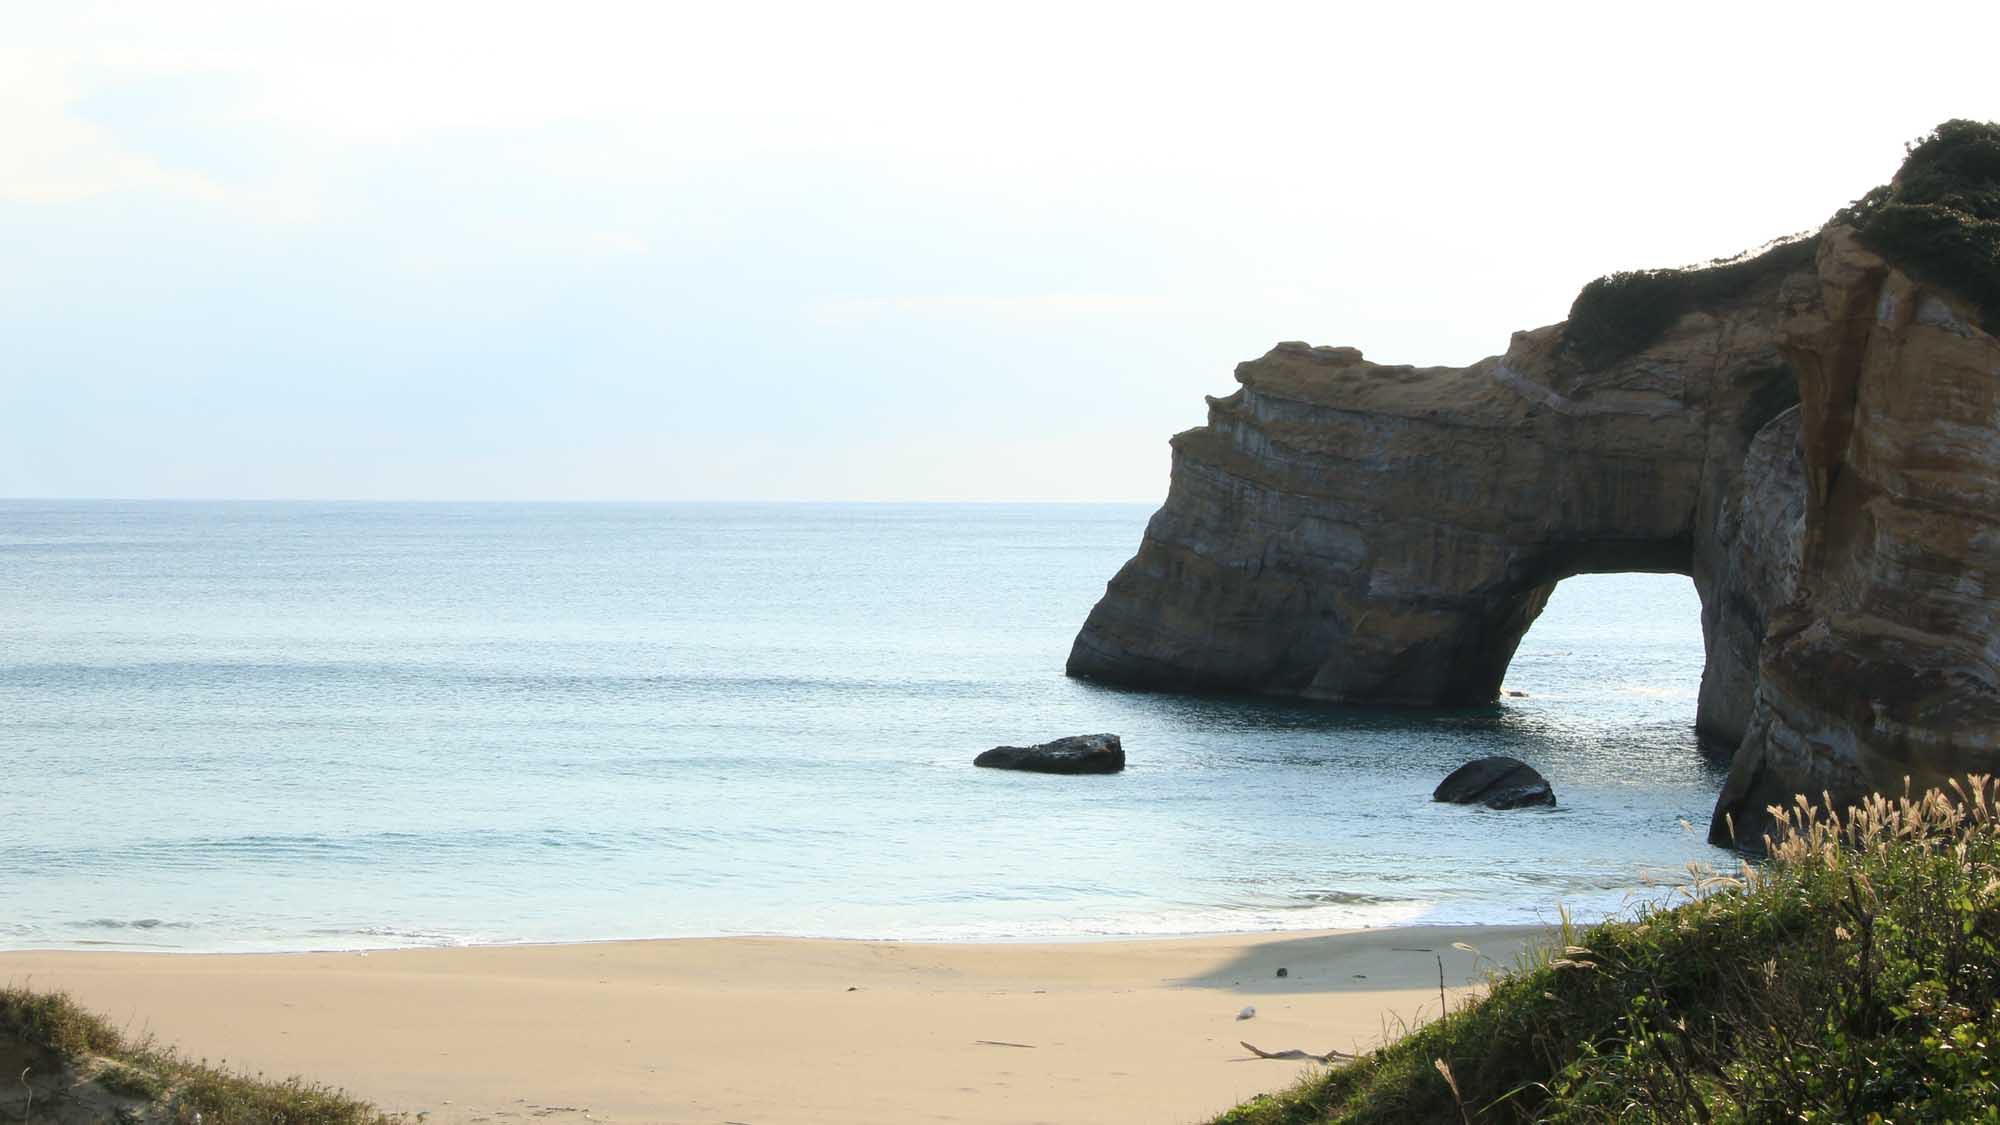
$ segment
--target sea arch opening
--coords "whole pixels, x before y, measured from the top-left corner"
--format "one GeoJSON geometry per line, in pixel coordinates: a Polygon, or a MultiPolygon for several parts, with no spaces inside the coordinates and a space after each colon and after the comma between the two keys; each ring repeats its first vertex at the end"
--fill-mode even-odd
{"type": "Polygon", "coordinates": [[[1583,572],[1537,588],[1538,610],[1514,639],[1499,687],[1501,698],[1559,696],[1605,714],[1621,706],[1636,704],[1638,713],[1658,714],[1681,709],[1693,724],[1707,654],[1701,600],[1693,579],[1684,572],[1667,570],[1583,572]]]}
{"type": "MultiPolygon", "coordinates": [[[[1441,701],[1463,703],[1487,701],[1499,697],[1522,640],[1542,618],[1561,584],[1581,582],[1566,600],[1574,600],[1578,592],[1617,587],[1620,575],[1649,576],[1662,583],[1680,582],[1693,592],[1692,544],[1686,535],[1595,541],[1529,550],[1509,559],[1497,581],[1454,616],[1448,642],[1454,650],[1444,664],[1449,682],[1442,685],[1441,701]]],[[[1690,616],[1699,644],[1703,621],[1698,596],[1690,616]]],[[[1633,579],[1642,587],[1647,578],[1633,579]]]]}

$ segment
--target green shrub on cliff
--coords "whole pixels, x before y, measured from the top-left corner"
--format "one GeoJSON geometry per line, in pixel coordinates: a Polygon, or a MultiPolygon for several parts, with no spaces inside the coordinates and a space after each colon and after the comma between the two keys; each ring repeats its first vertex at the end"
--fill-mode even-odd
{"type": "Polygon", "coordinates": [[[1787,816],[1767,866],[1738,878],[1709,877],[1685,904],[1566,937],[1541,965],[1497,978],[1487,996],[1361,1059],[1225,1113],[1218,1125],[1449,1122],[1735,1123],[2000,1122],[2000,786],[1978,778],[1967,791],[1873,802],[1837,820],[1799,809],[1787,816]]]}
{"type": "Polygon", "coordinates": [[[1641,351],[1685,313],[1738,298],[1765,277],[1778,276],[1811,263],[1817,246],[1816,236],[1779,242],[1750,257],[1718,260],[1706,267],[1628,271],[1602,277],[1585,285],[1572,305],[1564,330],[1564,346],[1585,367],[1600,367],[1641,351]]]}
{"type": "Polygon", "coordinates": [[[2000,335],[2000,124],[1953,119],[1911,145],[1904,164],[1892,183],[1875,189],[1836,215],[1834,221],[1855,226],[1859,240],[1918,280],[1947,288],[1975,303],[1984,329],[2000,335]]]}
{"type": "MultiPolygon", "coordinates": [[[[1863,243],[1918,280],[1947,288],[1975,303],[1984,329],[2000,335],[2000,124],[1953,119],[1912,144],[1894,182],[1875,189],[1835,215],[1831,222],[1854,226],[1863,243]]],[[[1781,242],[1752,257],[1712,262],[1708,267],[1628,271],[1602,277],[1586,285],[1573,303],[1564,331],[1564,348],[1584,367],[1602,367],[1644,349],[1685,313],[1739,297],[1759,281],[1809,264],[1817,247],[1817,236],[1781,242]]]]}

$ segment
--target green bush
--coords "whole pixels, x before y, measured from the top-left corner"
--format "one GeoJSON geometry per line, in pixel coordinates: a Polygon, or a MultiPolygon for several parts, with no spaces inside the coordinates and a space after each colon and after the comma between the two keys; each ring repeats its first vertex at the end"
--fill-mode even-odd
{"type": "Polygon", "coordinates": [[[1602,277],[1586,285],[1573,303],[1564,330],[1564,347],[1584,367],[1602,367],[1646,348],[1684,314],[1735,299],[1765,278],[1781,275],[1810,264],[1817,249],[1817,236],[1781,242],[1753,256],[1736,260],[1719,260],[1704,268],[1627,271],[1602,277]]]}
{"type": "MultiPolygon", "coordinates": [[[[1836,214],[1829,222],[1854,226],[1860,241],[1918,280],[1951,290],[1974,303],[1984,330],[2000,336],[2000,124],[1953,119],[1911,144],[1905,161],[1892,183],[1874,189],[1836,214]]],[[[1740,297],[1764,278],[1780,275],[1810,263],[1819,243],[1817,235],[1779,243],[1750,258],[1717,261],[1704,268],[1641,270],[1612,274],[1587,284],[1575,300],[1564,329],[1564,347],[1570,356],[1585,367],[1602,367],[1641,351],[1683,315],[1740,297]]]]}
{"type": "Polygon", "coordinates": [[[1860,241],[1918,280],[1953,290],[1976,305],[1983,329],[2000,335],[2000,124],[1953,119],[1911,145],[1904,164],[1891,184],[1876,188],[1837,214],[1832,221],[1855,226],[1860,241]]]}
{"type": "Polygon", "coordinates": [[[1495,980],[1487,996],[1353,1063],[1239,1107],[1218,1120],[1226,1125],[1443,1122],[1738,1123],[2000,1122],[2000,795],[1992,781],[1976,777],[1966,790],[1873,801],[1839,819],[1802,808],[1787,812],[1767,865],[1735,877],[1707,876],[1679,906],[1566,937],[1541,963],[1495,980]]]}
{"type": "MultiPolygon", "coordinates": [[[[25,1073],[4,1078],[31,1090],[24,1108],[53,1115],[63,1114],[70,1082],[96,1085],[109,1092],[141,1102],[146,1108],[125,1115],[136,1121],[208,1125],[402,1125],[405,1119],[384,1114],[334,1089],[295,1078],[273,1081],[182,1058],[172,1051],[128,1041],[100,1017],[83,1009],[66,995],[12,986],[0,988],[0,1047],[20,1048],[31,1064],[25,1073]],[[43,1084],[38,1093],[29,1084],[31,1078],[43,1084]]],[[[31,1115],[30,1120],[59,1119],[31,1115]]]]}
{"type": "Polygon", "coordinates": [[[20,987],[8,986],[0,989],[0,1044],[13,1042],[48,1056],[62,1065],[69,1065],[82,1058],[111,1051],[121,1046],[120,1036],[103,1019],[83,1009],[64,994],[39,993],[20,987]]]}

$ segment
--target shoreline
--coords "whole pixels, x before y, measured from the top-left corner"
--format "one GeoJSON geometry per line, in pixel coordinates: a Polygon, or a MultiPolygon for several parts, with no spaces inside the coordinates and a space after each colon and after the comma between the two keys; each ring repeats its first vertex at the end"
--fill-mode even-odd
{"type": "Polygon", "coordinates": [[[1510,967],[1517,952],[1547,926],[1407,926],[1362,930],[1269,932],[1051,942],[952,943],[749,936],[296,953],[33,950],[0,953],[0,982],[67,992],[120,1027],[245,1071],[330,1083],[393,1112],[425,1113],[428,1125],[545,1121],[782,1123],[929,1120],[995,1125],[1031,1121],[1191,1121],[1295,1080],[1302,1064],[1254,1059],[1238,1040],[1269,1050],[1361,1050],[1437,1014],[1441,967],[1453,1001],[1476,990],[1488,967],[1510,967]]]}
{"type": "MultiPolygon", "coordinates": [[[[1086,947],[1108,944],[1266,938],[1271,939],[1333,937],[1392,931],[1491,930],[1532,930],[1553,928],[1560,924],[1553,912],[1548,921],[1524,922],[1405,921],[1379,925],[1319,926],[1295,928],[1231,928],[1169,932],[994,935],[963,937],[858,936],[772,932],[715,933],[627,937],[444,941],[427,944],[334,946],[287,948],[190,948],[164,943],[124,943],[113,941],[14,946],[0,943],[0,957],[42,954],[121,954],[187,957],[270,957],[505,949],[556,949],[607,945],[697,942],[760,941],[936,947],[1086,947]]],[[[1623,912],[1581,914],[1570,911],[1571,921],[1586,926],[1620,917],[1623,912]]]]}

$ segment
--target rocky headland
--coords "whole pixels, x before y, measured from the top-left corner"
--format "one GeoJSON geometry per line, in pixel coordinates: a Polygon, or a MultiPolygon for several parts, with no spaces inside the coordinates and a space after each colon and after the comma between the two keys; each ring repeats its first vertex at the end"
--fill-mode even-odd
{"type": "Polygon", "coordinates": [[[1069,674],[1154,689],[1251,691],[1347,702],[1459,705],[1493,701],[1519,641],[1561,579],[1588,572],[1642,571],[1690,574],[1701,598],[1706,657],[1696,721],[1704,741],[1734,758],[1710,838],[1755,847],[1771,822],[1765,808],[1803,793],[1838,804],[2000,766],[2000,126],[1951,121],[1916,146],[1896,180],[1845,210],[1817,234],[1705,269],[1618,274],[1586,286],[1565,322],[1515,335],[1505,353],[1462,368],[1375,365],[1352,348],[1286,343],[1236,368],[1237,392],[1209,400],[1208,424],[1175,436],[1169,497],[1075,638],[1069,674]]]}

